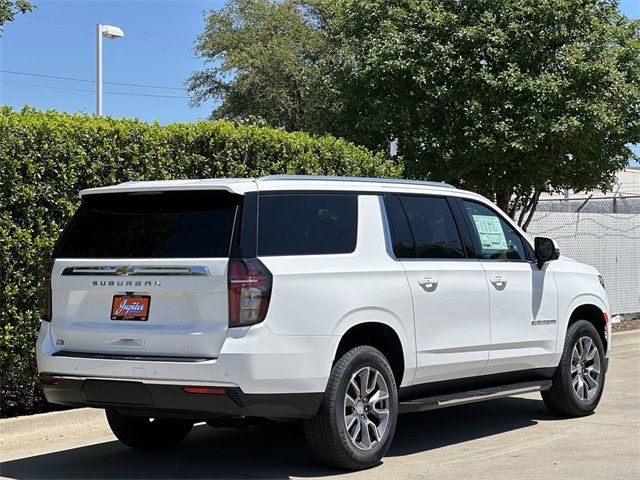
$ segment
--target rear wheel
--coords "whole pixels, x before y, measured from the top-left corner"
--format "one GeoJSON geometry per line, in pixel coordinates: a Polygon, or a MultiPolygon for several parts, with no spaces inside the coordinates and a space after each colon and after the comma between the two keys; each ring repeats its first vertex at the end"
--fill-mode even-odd
{"type": "Polygon", "coordinates": [[[325,463],[344,469],[357,470],[375,466],[385,454],[392,440],[396,425],[398,406],[396,383],[390,365],[381,352],[371,346],[359,346],[345,353],[333,367],[321,407],[316,416],[304,422],[305,437],[313,453],[325,463]]]}
{"type": "Polygon", "coordinates": [[[546,406],[554,413],[565,416],[583,416],[593,413],[600,400],[603,390],[605,378],[605,357],[604,348],[600,336],[593,325],[589,321],[579,320],[571,325],[567,331],[562,358],[553,378],[553,385],[549,390],[542,392],[542,397],[546,406]]]}
{"type": "Polygon", "coordinates": [[[109,425],[115,436],[123,443],[132,448],[147,450],[151,450],[171,447],[183,441],[190,432],[193,426],[193,422],[185,420],[124,415],[114,409],[107,409],[106,414],[109,425]]]}

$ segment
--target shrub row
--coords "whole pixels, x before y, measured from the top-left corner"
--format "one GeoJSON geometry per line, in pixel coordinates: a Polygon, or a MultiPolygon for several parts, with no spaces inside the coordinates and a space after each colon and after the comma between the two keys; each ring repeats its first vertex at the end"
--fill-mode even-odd
{"type": "Polygon", "coordinates": [[[2,106],[0,113],[0,367],[2,378],[2,417],[47,409],[38,385],[34,349],[43,303],[44,282],[48,273],[48,259],[60,229],[78,206],[77,196],[80,189],[136,180],[262,176],[269,174],[312,174],[395,177],[401,175],[401,168],[389,160],[340,139],[328,136],[318,137],[263,127],[240,125],[223,121],[168,125],[148,124],[136,120],[101,118],[85,115],[42,112],[29,108],[17,111],[2,106]]]}

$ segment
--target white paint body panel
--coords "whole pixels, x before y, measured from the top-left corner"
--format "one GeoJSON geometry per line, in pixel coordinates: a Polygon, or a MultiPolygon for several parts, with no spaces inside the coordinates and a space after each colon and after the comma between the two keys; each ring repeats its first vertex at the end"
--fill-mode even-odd
{"type": "MultiPolygon", "coordinates": [[[[560,361],[565,339],[564,335],[572,313],[581,305],[594,305],[611,317],[611,311],[607,296],[600,284],[594,282],[592,278],[597,277],[598,272],[594,267],[574,261],[566,257],[560,257],[560,259],[550,263],[548,267],[554,274],[558,288],[558,337],[554,355],[550,363],[555,366],[560,361]]],[[[611,330],[611,322],[608,322],[606,331],[608,339],[606,357],[609,357],[612,343],[611,330]]]]}
{"type": "Polygon", "coordinates": [[[228,322],[227,277],[227,259],[181,259],[177,260],[151,259],[64,259],[56,259],[52,273],[52,300],[54,321],[50,324],[56,350],[90,353],[203,357],[212,358],[217,356],[225,340],[228,322]],[[144,266],[166,266],[189,265],[206,267],[209,276],[161,276],[157,275],[123,276],[61,275],[65,268],[117,266],[124,267],[129,265],[144,266]],[[127,293],[150,296],[150,321],[123,321],[111,320],[110,315],[113,296],[127,293]]]}
{"type": "Polygon", "coordinates": [[[489,360],[485,374],[528,369],[548,367],[555,352],[558,329],[557,321],[558,313],[558,297],[555,279],[552,271],[545,267],[541,270],[534,264],[527,262],[480,261],[486,273],[486,278],[490,294],[491,349],[489,353],[489,360]],[[501,278],[504,282],[494,282],[501,278]]]}
{"type": "Polygon", "coordinates": [[[415,313],[417,362],[417,371],[414,383],[423,383],[454,378],[470,377],[481,374],[487,365],[490,343],[489,300],[484,271],[480,263],[474,260],[428,260],[413,259],[401,261],[405,269],[413,297],[415,313]],[[432,286],[419,284],[430,279],[436,281],[432,286]]]}
{"type": "Polygon", "coordinates": [[[351,327],[366,322],[382,323],[394,329],[402,345],[405,369],[401,386],[487,374],[556,366],[561,356],[567,324],[572,312],[580,305],[591,304],[610,314],[606,294],[600,285],[594,268],[562,258],[547,265],[542,272],[532,263],[484,262],[473,259],[457,261],[397,261],[391,252],[389,231],[381,195],[387,192],[446,195],[472,199],[494,208],[489,201],[473,193],[439,186],[377,182],[358,182],[319,180],[229,180],[137,182],[85,191],[81,195],[102,192],[223,189],[240,194],[255,191],[358,191],[358,236],[356,250],[351,254],[268,257],[259,258],[273,274],[273,290],[266,321],[251,327],[227,329],[226,259],[135,260],[56,260],[53,271],[53,322],[43,322],[37,346],[38,371],[52,374],[99,378],[135,379],[143,382],[239,386],[245,393],[303,393],[324,391],[340,339],[351,327]],[[65,266],[140,265],[153,264],[206,266],[212,274],[206,278],[162,277],[162,287],[133,289],[137,293],[150,293],[154,321],[119,324],[103,317],[115,290],[85,287],[85,283],[101,278],[59,276],[65,266]],[[142,348],[120,350],[128,354],[169,356],[176,355],[212,357],[209,361],[185,362],[62,357],[53,355],[57,350],[109,352],[105,338],[141,338],[142,348]],[[438,285],[432,292],[417,283],[424,277],[437,277],[438,285]],[[497,290],[489,279],[496,275],[508,277],[507,288],[497,290]],[[531,324],[538,320],[557,320],[546,325],[531,324]],[[55,345],[61,338],[65,345],[55,345]]]}

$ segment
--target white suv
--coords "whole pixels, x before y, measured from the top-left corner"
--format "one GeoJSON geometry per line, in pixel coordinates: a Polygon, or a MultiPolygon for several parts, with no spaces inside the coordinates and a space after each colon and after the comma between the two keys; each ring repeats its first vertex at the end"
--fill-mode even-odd
{"type": "Polygon", "coordinates": [[[104,408],[113,433],[128,446],[147,449],[170,446],[183,440],[197,420],[220,426],[230,419],[262,417],[303,419],[305,434],[312,450],[324,461],[343,468],[358,469],[375,465],[387,451],[395,430],[398,413],[419,411],[541,390],[544,403],[556,414],[575,416],[593,412],[602,394],[610,346],[609,306],[601,277],[595,269],[560,256],[554,241],[538,237],[533,244],[511,220],[482,196],[440,183],[335,177],[274,176],[257,179],[240,179],[133,182],[81,192],[82,204],[58,242],[51,271],[49,312],[42,323],[37,348],[38,365],[47,400],[58,404],[104,408]]]}

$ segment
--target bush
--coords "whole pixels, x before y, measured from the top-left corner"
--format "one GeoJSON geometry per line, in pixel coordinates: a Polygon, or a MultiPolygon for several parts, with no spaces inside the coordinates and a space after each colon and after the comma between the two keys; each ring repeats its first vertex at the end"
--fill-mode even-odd
{"type": "Polygon", "coordinates": [[[303,133],[290,133],[265,127],[245,126],[223,121],[168,125],[148,124],[135,120],[103,118],[37,111],[28,107],[19,112],[3,106],[0,110],[0,300],[0,366],[2,378],[2,417],[48,409],[38,384],[34,348],[42,312],[44,285],[48,272],[48,260],[59,231],[78,206],[78,192],[82,189],[133,180],[262,176],[276,173],[399,177],[401,168],[389,160],[340,139],[328,136],[316,137],[303,133]]]}

